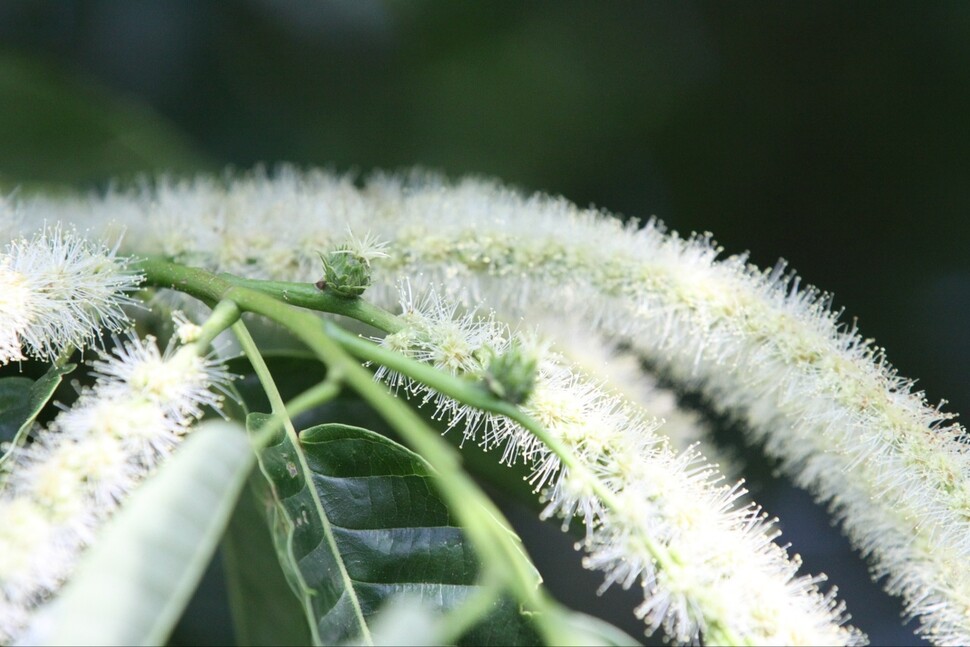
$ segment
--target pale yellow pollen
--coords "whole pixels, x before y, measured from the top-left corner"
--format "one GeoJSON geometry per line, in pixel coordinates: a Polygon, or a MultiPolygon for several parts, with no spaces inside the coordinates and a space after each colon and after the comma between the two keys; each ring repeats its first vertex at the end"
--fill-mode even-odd
{"type": "Polygon", "coordinates": [[[164,402],[176,400],[182,391],[187,380],[191,380],[196,369],[197,357],[191,347],[184,347],[168,361],[156,360],[140,362],[134,368],[130,377],[129,382],[134,390],[153,400],[164,402]]]}

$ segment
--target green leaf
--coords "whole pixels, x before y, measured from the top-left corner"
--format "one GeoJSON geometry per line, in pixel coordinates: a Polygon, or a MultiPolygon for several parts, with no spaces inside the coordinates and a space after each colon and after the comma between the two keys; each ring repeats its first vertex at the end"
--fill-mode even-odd
{"type": "MultiPolygon", "coordinates": [[[[327,644],[355,639],[370,643],[370,624],[379,607],[398,594],[411,594],[442,613],[455,608],[477,590],[479,564],[460,528],[453,524],[449,513],[436,492],[431,468],[416,454],[378,434],[360,428],[335,424],[315,426],[302,432],[298,448],[281,432],[260,456],[261,469],[271,481],[281,515],[276,535],[281,561],[297,594],[303,599],[316,623],[320,641],[327,644]]],[[[502,599],[488,617],[463,638],[473,644],[516,644],[537,642],[537,637],[514,603],[502,599]]],[[[251,431],[257,431],[272,418],[264,414],[251,414],[247,422],[251,431]]]]}
{"type": "Polygon", "coordinates": [[[164,466],[132,495],[123,508],[103,530],[65,589],[32,625],[30,639],[32,643],[50,645],[147,645],[164,643],[181,614],[213,554],[255,458],[246,434],[235,424],[217,421],[201,424],[164,466]]]}
{"type": "Polygon", "coordinates": [[[29,409],[28,404],[30,391],[35,381],[28,378],[16,376],[0,379],[0,442],[9,442],[16,438],[25,421],[29,416],[29,409]]]}
{"type": "Polygon", "coordinates": [[[75,364],[67,364],[61,367],[53,366],[36,381],[21,377],[9,377],[0,379],[0,442],[10,442],[10,448],[0,456],[0,467],[8,459],[13,449],[23,443],[31,426],[41,411],[48,402],[65,375],[75,370],[75,364]]]}
{"type": "Polygon", "coordinates": [[[272,514],[272,496],[267,490],[268,486],[262,475],[254,474],[250,479],[250,488],[240,497],[223,541],[223,562],[226,575],[237,644],[258,646],[267,645],[310,645],[312,641],[307,618],[299,601],[294,595],[282,571],[268,526],[267,513],[272,514]]]}

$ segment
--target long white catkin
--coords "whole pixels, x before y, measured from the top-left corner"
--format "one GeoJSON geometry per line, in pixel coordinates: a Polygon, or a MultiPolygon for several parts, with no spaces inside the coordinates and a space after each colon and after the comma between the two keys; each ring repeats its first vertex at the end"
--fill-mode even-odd
{"type": "Polygon", "coordinates": [[[497,380],[503,369],[493,369],[489,357],[504,356],[535,361],[538,368],[534,389],[521,407],[566,448],[575,461],[565,464],[527,431],[506,418],[480,413],[381,367],[376,374],[397,389],[436,402],[436,416],[464,426],[465,437],[479,441],[486,449],[499,448],[504,463],[526,462],[533,470],[528,480],[549,502],[542,517],[563,516],[565,531],[574,515],[585,523],[586,567],[606,573],[604,588],[616,582],[625,588],[639,582],[645,599],[636,611],[651,632],[660,626],[676,643],[696,643],[703,634],[705,641],[753,644],[855,644],[864,638],[856,630],[842,626],[842,606],[819,592],[812,578],[795,576],[800,560],[789,561],[786,551],[771,541],[778,535],[756,505],[739,505],[740,485],[724,485],[716,469],[691,450],[677,454],[655,433],[657,424],[635,405],[570,367],[549,345],[512,331],[490,318],[462,312],[433,291],[417,300],[408,286],[402,297],[404,328],[380,341],[383,345],[461,377],[485,382],[488,374],[497,380]]]}
{"type": "Polygon", "coordinates": [[[626,226],[598,211],[580,209],[564,200],[542,196],[526,197],[492,183],[472,180],[451,184],[431,175],[377,176],[360,189],[348,178],[283,169],[274,179],[260,174],[226,180],[167,181],[79,200],[27,199],[4,207],[0,228],[15,233],[44,219],[115,232],[127,228],[125,252],[166,255],[187,263],[257,277],[312,281],[319,277],[317,253],[345,242],[348,228],[359,235],[371,232],[387,243],[387,258],[375,259],[376,289],[367,296],[390,303],[396,277],[408,275],[416,287],[438,284],[447,297],[471,304],[484,300],[498,311],[514,316],[536,306],[581,319],[612,338],[626,343],[686,389],[698,389],[718,408],[745,421],[752,434],[795,480],[831,504],[853,542],[871,557],[877,576],[885,575],[887,589],[904,597],[909,614],[921,618],[920,631],[937,644],[970,643],[970,478],[966,433],[895,374],[881,354],[853,330],[844,330],[816,290],[802,288],[780,268],[767,273],[748,266],[743,255],[719,259],[719,250],[706,238],[682,239],[652,222],[642,227],[626,226]]]}

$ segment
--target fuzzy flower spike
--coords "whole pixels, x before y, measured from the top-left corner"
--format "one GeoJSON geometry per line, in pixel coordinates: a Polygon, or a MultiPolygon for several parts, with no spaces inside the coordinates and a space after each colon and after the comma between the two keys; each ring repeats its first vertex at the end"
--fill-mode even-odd
{"type": "Polygon", "coordinates": [[[757,506],[737,504],[745,490],[724,484],[716,469],[692,450],[677,455],[656,431],[659,424],[626,398],[608,391],[573,369],[546,343],[515,333],[492,317],[464,311],[432,291],[416,301],[407,283],[402,289],[403,328],[380,343],[449,373],[483,383],[495,394],[508,394],[568,452],[568,457],[556,454],[525,429],[510,420],[467,407],[387,369],[378,369],[375,377],[435,405],[435,416],[464,427],[465,438],[477,441],[486,449],[499,448],[504,463],[523,461],[533,469],[529,481],[548,503],[542,517],[562,516],[565,530],[577,515],[586,526],[584,566],[605,573],[604,589],[614,583],[626,588],[639,584],[645,599],[636,611],[651,632],[661,627],[678,644],[727,641],[736,644],[859,644],[865,639],[857,630],[844,626],[843,608],[831,594],[823,595],[815,585],[823,579],[796,575],[800,562],[773,541],[778,534],[757,506]]]}
{"type": "Polygon", "coordinates": [[[114,250],[89,242],[72,231],[57,226],[44,229],[29,239],[12,240],[0,256],[0,365],[24,359],[28,356],[51,360],[69,347],[83,347],[95,340],[102,329],[119,330],[129,321],[121,307],[134,302],[125,294],[136,288],[141,279],[139,274],[127,271],[124,260],[115,257],[114,250]]]}
{"type": "Polygon", "coordinates": [[[54,594],[72,571],[82,549],[94,540],[101,524],[177,445],[207,407],[218,408],[221,397],[211,389],[222,390],[230,377],[219,364],[203,356],[193,344],[161,351],[152,336],[142,340],[132,336],[93,362],[97,380],[92,388],[84,390],[73,407],[59,414],[47,429],[37,432],[31,445],[14,450],[15,466],[0,497],[0,619],[0,644],[6,644],[19,635],[35,608],[54,594]]]}

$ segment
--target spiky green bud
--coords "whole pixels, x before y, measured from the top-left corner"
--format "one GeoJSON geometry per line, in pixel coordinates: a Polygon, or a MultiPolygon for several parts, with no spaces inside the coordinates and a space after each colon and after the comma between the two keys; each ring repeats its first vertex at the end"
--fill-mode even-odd
{"type": "Polygon", "coordinates": [[[322,290],[330,290],[343,297],[354,298],[361,296],[371,283],[371,273],[369,263],[367,259],[346,248],[342,248],[320,255],[324,268],[324,278],[315,285],[322,290]]]}
{"type": "Polygon", "coordinates": [[[524,403],[531,394],[535,384],[537,373],[537,357],[519,344],[513,343],[504,353],[496,353],[492,352],[488,362],[484,378],[485,385],[492,394],[505,401],[516,405],[524,403]]]}

